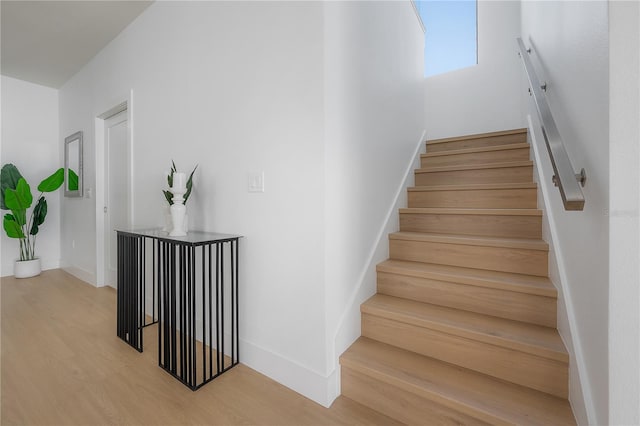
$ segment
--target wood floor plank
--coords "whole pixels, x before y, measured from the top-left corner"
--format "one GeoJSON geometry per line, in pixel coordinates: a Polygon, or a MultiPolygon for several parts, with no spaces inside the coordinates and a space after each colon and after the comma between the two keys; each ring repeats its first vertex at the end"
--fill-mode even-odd
{"type": "Polygon", "coordinates": [[[548,244],[544,241],[540,239],[508,238],[503,237],[467,236],[450,235],[423,233],[406,232],[395,232],[389,235],[389,239],[394,240],[419,241],[424,242],[437,242],[447,244],[456,244],[487,247],[498,247],[520,249],[526,249],[542,251],[548,251],[548,244]]]}
{"type": "Polygon", "coordinates": [[[488,165],[433,167],[422,169],[416,169],[414,173],[415,186],[459,185],[474,184],[529,183],[532,181],[533,173],[533,166],[531,162],[511,162],[507,163],[497,163],[488,165]]]}
{"type": "Polygon", "coordinates": [[[536,184],[528,183],[512,183],[508,184],[486,184],[452,185],[420,186],[408,188],[408,207],[419,207],[466,208],[488,208],[492,209],[499,208],[531,209],[537,207],[537,190],[536,184]]]}
{"type": "Polygon", "coordinates": [[[425,419],[434,420],[431,424],[444,426],[449,425],[469,425],[480,426],[489,424],[445,406],[441,405],[394,385],[378,380],[344,366],[341,371],[343,387],[343,394],[368,406],[375,406],[380,411],[409,425],[420,425],[425,424],[425,419]]]}
{"type": "Polygon", "coordinates": [[[42,276],[20,280],[5,276],[0,282],[1,314],[1,425],[110,425],[115,424],[142,425],[303,425],[364,424],[397,425],[396,421],[348,398],[340,397],[327,409],[241,364],[222,375],[196,392],[191,391],[157,366],[157,346],[153,343],[158,334],[155,326],[145,328],[145,352],[139,353],[116,337],[116,292],[109,288],[95,288],[60,270],[43,271],[42,276]]]}
{"type": "Polygon", "coordinates": [[[468,135],[459,137],[447,138],[431,140],[427,140],[426,145],[427,152],[437,152],[441,151],[465,149],[487,146],[493,146],[506,145],[516,143],[523,143],[527,141],[527,129],[516,129],[514,130],[505,131],[468,135]]]}
{"type": "Polygon", "coordinates": [[[576,424],[568,401],[524,387],[498,380],[486,375],[478,373],[363,337],[361,337],[341,357],[341,365],[380,381],[400,388],[434,402],[492,424],[515,424],[562,425],[576,424]]]}
{"type": "Polygon", "coordinates": [[[397,321],[434,329],[467,338],[526,352],[567,363],[569,358],[563,343],[556,329],[522,322],[509,320],[431,304],[380,294],[376,294],[361,305],[361,312],[385,317],[397,321]]]}
{"type": "Polygon", "coordinates": [[[445,143],[455,141],[468,140],[472,140],[484,138],[489,138],[505,136],[517,135],[524,136],[526,139],[527,129],[525,128],[517,128],[519,129],[514,129],[491,132],[471,134],[467,135],[451,137],[444,138],[432,139],[427,140],[427,144],[432,144],[445,143]]]}
{"type": "Polygon", "coordinates": [[[465,338],[433,329],[413,325],[374,315],[362,313],[362,336],[412,352],[465,368],[562,398],[568,398],[568,372],[567,363],[541,357],[528,353],[465,338]]]}
{"type": "Polygon", "coordinates": [[[539,210],[527,209],[470,209],[404,208],[399,211],[401,231],[449,234],[487,236],[513,238],[542,238],[542,218],[539,210]]]}
{"type": "Polygon", "coordinates": [[[521,144],[517,144],[470,149],[466,149],[453,151],[445,151],[421,154],[421,168],[437,167],[450,165],[465,164],[483,164],[516,161],[525,161],[529,159],[530,155],[530,148],[528,144],[525,143],[521,144]]]}
{"type": "Polygon", "coordinates": [[[540,240],[476,237],[404,232],[397,232],[389,235],[389,255],[391,259],[416,262],[432,263],[522,274],[546,276],[548,269],[547,244],[540,240]]]}
{"type": "Polygon", "coordinates": [[[475,269],[445,265],[410,262],[389,259],[377,265],[377,271],[408,275],[415,277],[429,278],[446,281],[451,281],[459,283],[520,292],[556,298],[557,290],[547,277],[543,277],[475,269]]]}
{"type": "Polygon", "coordinates": [[[547,277],[542,277],[433,264],[388,259],[376,266],[378,293],[460,309],[556,328],[557,300],[557,290],[547,277]]]}

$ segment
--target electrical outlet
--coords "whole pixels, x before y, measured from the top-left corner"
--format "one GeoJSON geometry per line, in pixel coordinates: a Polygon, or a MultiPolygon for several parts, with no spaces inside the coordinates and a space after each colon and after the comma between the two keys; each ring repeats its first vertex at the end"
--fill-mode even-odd
{"type": "Polygon", "coordinates": [[[248,172],[248,192],[264,192],[264,172],[248,172]]]}

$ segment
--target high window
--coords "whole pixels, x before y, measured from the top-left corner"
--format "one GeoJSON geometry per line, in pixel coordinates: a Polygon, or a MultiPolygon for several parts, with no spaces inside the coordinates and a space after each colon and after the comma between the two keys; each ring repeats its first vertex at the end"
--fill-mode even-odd
{"type": "Polygon", "coordinates": [[[415,0],[416,7],[425,27],[425,77],[431,76],[475,65],[477,64],[477,0],[415,0]]]}

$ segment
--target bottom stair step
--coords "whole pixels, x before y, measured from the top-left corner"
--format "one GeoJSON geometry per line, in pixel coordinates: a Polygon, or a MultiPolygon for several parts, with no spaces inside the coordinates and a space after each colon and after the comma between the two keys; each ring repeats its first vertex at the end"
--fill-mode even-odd
{"type": "Polygon", "coordinates": [[[382,413],[406,423],[439,424],[524,424],[557,425],[576,424],[568,401],[557,397],[503,381],[373,340],[361,337],[340,357],[342,369],[342,394],[382,413]]]}

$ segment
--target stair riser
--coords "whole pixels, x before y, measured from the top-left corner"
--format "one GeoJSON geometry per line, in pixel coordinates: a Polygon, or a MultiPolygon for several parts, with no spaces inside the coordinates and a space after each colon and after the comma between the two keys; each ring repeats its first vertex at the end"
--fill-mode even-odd
{"type": "Polygon", "coordinates": [[[447,190],[425,191],[408,191],[408,206],[413,208],[417,207],[482,208],[537,208],[537,190],[533,188],[531,189],[509,189],[487,190],[459,190],[451,191],[447,190]]]}
{"type": "Polygon", "coordinates": [[[508,319],[551,327],[556,327],[557,300],[554,298],[492,288],[476,286],[383,272],[377,272],[377,292],[382,294],[479,313],[508,319]]]}
{"type": "Polygon", "coordinates": [[[427,155],[421,157],[421,168],[458,165],[487,164],[516,161],[526,161],[530,159],[529,147],[523,148],[494,151],[470,153],[445,155],[441,156],[435,156],[431,157],[427,155]]]}
{"type": "Polygon", "coordinates": [[[562,398],[568,398],[568,367],[565,363],[524,352],[426,328],[363,313],[362,318],[362,335],[378,341],[453,364],[562,398]]]}
{"type": "Polygon", "coordinates": [[[532,182],[533,176],[533,170],[532,166],[518,166],[514,167],[506,167],[483,169],[457,170],[451,171],[426,172],[416,171],[415,176],[415,186],[444,185],[484,184],[507,183],[527,183],[532,182]]]}
{"type": "Polygon", "coordinates": [[[512,248],[462,245],[456,244],[390,239],[390,257],[393,259],[458,266],[487,270],[509,272],[540,276],[547,276],[548,270],[548,251],[512,248]]]}
{"type": "MultiPolygon", "coordinates": [[[[428,395],[422,396],[413,393],[382,380],[377,379],[347,367],[342,366],[341,371],[341,386],[343,395],[399,421],[408,424],[424,424],[427,418],[430,424],[447,425],[487,425],[495,422],[486,423],[431,400],[438,395],[428,395]]],[[[452,406],[461,405],[446,400],[452,406]]]]}
{"type": "Polygon", "coordinates": [[[532,239],[541,238],[542,234],[542,216],[504,215],[472,215],[450,214],[402,213],[401,213],[400,218],[400,230],[412,232],[443,233],[450,234],[488,236],[512,238],[528,238],[532,239]]]}
{"type": "Polygon", "coordinates": [[[427,141],[426,148],[427,152],[439,152],[444,151],[492,146],[507,145],[517,143],[522,143],[527,142],[527,138],[526,133],[517,133],[519,134],[506,135],[483,138],[462,140],[457,140],[441,143],[431,144],[427,141]]]}

